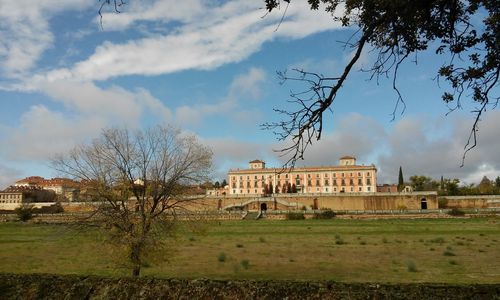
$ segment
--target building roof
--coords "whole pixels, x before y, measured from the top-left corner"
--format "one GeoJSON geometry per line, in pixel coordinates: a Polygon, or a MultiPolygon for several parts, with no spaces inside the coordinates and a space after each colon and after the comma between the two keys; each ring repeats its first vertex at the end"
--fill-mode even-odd
{"type": "Polygon", "coordinates": [[[41,182],[45,180],[43,177],[37,176],[31,176],[20,180],[16,181],[17,184],[25,184],[23,183],[32,184],[36,184],[41,182]]]}
{"type": "Polygon", "coordinates": [[[372,170],[376,170],[376,167],[373,165],[364,166],[356,165],[349,165],[345,166],[341,165],[337,165],[335,166],[330,166],[308,167],[299,167],[291,169],[275,168],[253,169],[233,169],[229,170],[229,174],[244,174],[277,173],[281,173],[285,174],[287,173],[310,172],[338,171],[355,171],[372,170]]]}
{"type": "Polygon", "coordinates": [[[264,161],[257,159],[253,160],[248,163],[264,163],[264,161]]]}
{"type": "Polygon", "coordinates": [[[357,159],[353,156],[346,155],[346,156],[341,157],[340,159],[357,159]]]}
{"type": "Polygon", "coordinates": [[[78,185],[78,182],[75,181],[71,179],[65,178],[58,178],[46,179],[42,177],[38,176],[32,176],[16,181],[17,186],[18,185],[22,184],[26,184],[34,186],[46,187],[51,186],[62,186],[69,187],[69,186],[73,187],[78,185]]]}

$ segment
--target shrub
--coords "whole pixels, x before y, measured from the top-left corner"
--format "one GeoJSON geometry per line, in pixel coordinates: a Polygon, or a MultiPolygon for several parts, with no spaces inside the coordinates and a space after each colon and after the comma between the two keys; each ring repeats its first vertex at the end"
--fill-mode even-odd
{"type": "Polygon", "coordinates": [[[445,250],[443,253],[443,256],[456,256],[453,252],[449,250],[445,250]]]}
{"type": "Polygon", "coordinates": [[[264,237],[259,237],[259,242],[263,243],[267,242],[266,241],[264,237]]]}
{"type": "Polygon", "coordinates": [[[305,218],[304,214],[302,213],[290,212],[286,214],[286,219],[289,220],[304,220],[305,218]]]}
{"type": "Polygon", "coordinates": [[[417,268],[415,263],[412,261],[408,261],[407,264],[407,268],[408,272],[417,272],[417,268]]]}
{"type": "Polygon", "coordinates": [[[458,264],[457,261],[453,260],[449,260],[449,264],[453,265],[457,265],[458,264]]]}
{"type": "Polygon", "coordinates": [[[50,206],[44,206],[40,208],[33,208],[33,213],[48,214],[52,214],[61,213],[65,211],[60,203],[57,203],[50,206]]]}
{"type": "Polygon", "coordinates": [[[438,208],[447,208],[448,203],[448,199],[447,199],[443,197],[439,198],[438,199],[438,208]]]}
{"type": "Polygon", "coordinates": [[[15,212],[17,216],[20,221],[25,222],[33,218],[33,207],[29,205],[22,205],[22,206],[15,209],[15,212]]]}
{"type": "Polygon", "coordinates": [[[238,248],[242,248],[245,246],[242,244],[236,244],[236,247],[238,248]]]}
{"type": "Polygon", "coordinates": [[[429,241],[432,243],[437,243],[441,244],[445,242],[444,238],[440,237],[436,237],[438,238],[435,238],[429,241]]]}
{"type": "Polygon", "coordinates": [[[218,256],[218,261],[221,262],[225,262],[226,260],[226,254],[223,252],[221,252],[218,256]]]}
{"type": "Polygon", "coordinates": [[[465,212],[464,211],[457,208],[455,208],[451,209],[448,213],[449,215],[454,216],[464,216],[465,214],[465,212]]]}
{"type": "Polygon", "coordinates": [[[241,262],[241,264],[244,269],[248,269],[250,266],[249,260],[247,259],[243,259],[241,262]]]}
{"type": "Polygon", "coordinates": [[[316,219],[331,219],[335,217],[336,216],[335,212],[330,209],[325,209],[327,210],[324,210],[319,213],[315,213],[313,218],[316,219]]]}
{"type": "Polygon", "coordinates": [[[341,239],[339,239],[335,241],[335,244],[340,245],[342,245],[346,243],[341,239]]]}

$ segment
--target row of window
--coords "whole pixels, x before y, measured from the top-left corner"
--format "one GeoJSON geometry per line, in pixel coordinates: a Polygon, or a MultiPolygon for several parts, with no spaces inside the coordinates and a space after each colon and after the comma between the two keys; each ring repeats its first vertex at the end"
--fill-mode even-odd
{"type": "MultiPolygon", "coordinates": [[[[334,186],[332,190],[331,190],[327,187],[326,186],[325,191],[326,192],[346,192],[350,191],[351,192],[355,192],[355,188],[354,187],[350,187],[350,189],[346,191],[345,187],[338,188],[334,186]]],[[[259,189],[254,189],[252,193],[257,194],[262,192],[264,192],[259,189]]],[[[363,190],[361,186],[357,188],[357,192],[363,192],[363,190]]],[[[243,194],[245,190],[240,189],[238,194],[243,194]]],[[[320,193],[321,192],[320,188],[316,188],[315,192],[320,193]]],[[[233,189],[231,193],[236,194],[237,193],[237,189],[233,189]]],[[[246,193],[246,194],[250,194],[252,190],[248,189],[247,188],[246,193]]],[[[367,192],[371,192],[371,188],[369,185],[367,188],[367,192]]],[[[309,189],[308,192],[314,192],[312,189],[309,189]]]]}
{"type": "MultiPolygon", "coordinates": [[[[271,179],[273,175],[262,175],[258,176],[259,175],[254,175],[253,178],[255,180],[265,180],[265,177],[267,176],[267,178],[271,179]]],[[[348,177],[353,177],[357,175],[357,177],[362,177],[362,172],[350,172],[348,177]]],[[[283,178],[288,179],[292,177],[291,175],[289,178],[289,174],[278,174],[276,179],[281,179],[283,178]]],[[[342,172],[343,173],[339,173],[340,177],[346,177],[346,173],[342,172]]],[[[367,177],[371,177],[371,172],[366,172],[365,175],[367,177]]],[[[331,173],[332,177],[335,178],[337,177],[337,173],[333,172],[335,173],[331,173]]],[[[324,173],[324,178],[329,178],[329,173],[324,173]]],[[[232,181],[236,181],[237,177],[238,176],[232,176],[232,181]]],[[[318,173],[317,172],[315,178],[320,178],[320,174],[318,173]]],[[[295,178],[298,179],[300,178],[300,174],[296,174],[295,178]]],[[[243,180],[244,175],[240,175],[242,176],[239,176],[239,180],[243,180]]],[[[312,178],[312,174],[307,174],[307,178],[312,178]]],[[[251,176],[247,175],[245,179],[250,180],[251,176]]]]}
{"type": "MultiPolygon", "coordinates": [[[[259,179],[264,181],[266,177],[271,179],[273,175],[268,174],[266,175],[255,175],[254,174],[253,179],[257,180],[259,179]]],[[[353,176],[361,177],[364,175],[360,172],[350,172],[348,177],[355,177],[353,176]]],[[[275,177],[279,179],[283,178],[287,179],[293,177],[288,174],[279,174],[275,177]]],[[[338,173],[340,176],[338,177],[346,177],[346,173],[342,172],[343,173],[338,173]]],[[[328,178],[330,173],[324,173],[323,176],[324,178],[328,178]]],[[[335,173],[331,173],[332,177],[336,179],[337,175],[338,174],[334,172],[335,173]]],[[[371,172],[366,172],[365,175],[367,177],[371,177],[371,172]]],[[[316,178],[320,178],[320,174],[316,172],[316,178]]],[[[307,178],[312,178],[312,174],[307,174],[307,178]]],[[[295,178],[300,178],[300,175],[296,173],[295,178]]],[[[240,175],[238,179],[243,180],[243,175],[240,175]]],[[[250,180],[250,175],[247,175],[245,179],[250,180]]],[[[232,180],[234,181],[236,180],[236,176],[232,176],[232,180]]]]}
{"type": "MultiPolygon", "coordinates": [[[[345,179],[337,180],[333,179],[335,180],[332,180],[333,185],[340,185],[344,186],[347,185],[345,179]]],[[[262,182],[254,181],[253,184],[253,188],[262,187],[264,187],[264,183],[262,182]]],[[[363,185],[363,181],[362,178],[358,178],[357,183],[357,185],[363,185]]],[[[324,181],[324,186],[330,186],[330,182],[327,178],[324,181]]],[[[321,181],[318,179],[316,179],[315,184],[315,186],[321,186],[321,181]]],[[[366,178],[366,185],[371,185],[371,180],[370,178],[366,178]]],[[[307,186],[313,186],[312,181],[313,180],[307,180],[307,186]]],[[[297,179],[295,183],[297,186],[302,184],[301,183],[301,179],[297,179]]],[[[351,178],[348,185],[353,186],[355,181],[351,178]]],[[[240,181],[238,184],[239,189],[240,188],[244,188],[244,184],[240,181]]],[[[250,182],[246,182],[246,188],[250,188],[252,187],[250,182]]],[[[232,188],[236,188],[237,184],[234,180],[232,183],[232,188]]],[[[284,185],[288,186],[290,182],[286,181],[284,185]]],[[[281,184],[279,181],[277,184],[279,187],[281,184]]]]}
{"type": "Polygon", "coordinates": [[[21,198],[21,195],[19,194],[1,194],[0,197],[0,199],[17,199],[21,198]]]}
{"type": "Polygon", "coordinates": [[[21,200],[19,199],[15,200],[0,200],[0,203],[21,203],[21,200]]]}

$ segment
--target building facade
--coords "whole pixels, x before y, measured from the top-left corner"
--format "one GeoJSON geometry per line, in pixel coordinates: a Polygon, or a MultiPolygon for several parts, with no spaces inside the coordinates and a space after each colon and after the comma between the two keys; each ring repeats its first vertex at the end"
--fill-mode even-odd
{"type": "Polygon", "coordinates": [[[42,177],[38,176],[32,176],[16,181],[13,187],[33,187],[52,191],[61,196],[68,201],[76,201],[78,197],[80,184],[73,180],[65,178],[58,178],[46,179],[42,177]]]}
{"type": "Polygon", "coordinates": [[[306,167],[290,169],[272,168],[266,168],[264,161],[258,160],[249,161],[249,169],[243,169],[229,170],[228,175],[229,195],[250,195],[255,196],[269,194],[294,193],[307,194],[363,193],[375,193],[377,181],[376,177],[377,169],[373,164],[368,166],[356,164],[356,158],[351,156],[345,156],[339,159],[339,165],[334,166],[306,167]]]}

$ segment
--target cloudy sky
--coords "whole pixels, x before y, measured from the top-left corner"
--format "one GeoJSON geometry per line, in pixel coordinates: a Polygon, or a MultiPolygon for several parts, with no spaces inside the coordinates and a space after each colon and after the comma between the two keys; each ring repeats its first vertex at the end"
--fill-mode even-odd
{"type": "MultiPolygon", "coordinates": [[[[280,25],[283,11],[265,15],[262,1],[235,0],[231,1],[188,0],[182,1],[128,1],[119,14],[110,11],[103,14],[101,28],[97,12],[99,1],[79,0],[0,0],[0,189],[23,177],[33,175],[52,177],[57,175],[48,165],[47,160],[56,153],[68,151],[76,144],[97,136],[103,127],[120,126],[140,128],[163,123],[171,124],[196,135],[214,149],[214,180],[222,180],[229,168],[244,168],[249,160],[260,158],[277,167],[283,160],[274,150],[283,147],[271,132],[260,130],[259,124],[280,119],[271,109],[287,107],[290,90],[301,91],[298,85],[280,85],[275,71],[298,68],[337,77],[353,51],[339,43],[348,40],[354,31],[339,27],[326,12],[310,11],[300,0],[290,6],[280,25]]],[[[500,175],[500,110],[489,110],[480,123],[479,145],[467,155],[464,167],[460,167],[464,147],[473,121],[472,106],[464,105],[463,109],[446,116],[449,108],[439,100],[446,86],[435,81],[436,71],[448,58],[419,52],[417,64],[409,62],[401,68],[397,81],[406,103],[406,111],[398,110],[394,122],[391,116],[397,98],[388,79],[369,81],[369,74],[357,71],[373,62],[373,53],[366,51],[337,98],[326,123],[323,139],[313,145],[300,165],[335,165],[340,157],[347,154],[356,156],[360,164],[375,164],[379,171],[379,182],[391,183],[397,181],[398,168],[402,165],[406,177],[416,174],[438,177],[460,178],[462,182],[473,183],[485,175],[491,178],[500,175]]]]}

